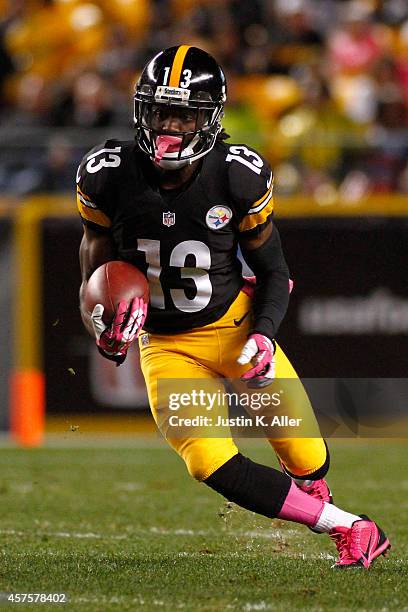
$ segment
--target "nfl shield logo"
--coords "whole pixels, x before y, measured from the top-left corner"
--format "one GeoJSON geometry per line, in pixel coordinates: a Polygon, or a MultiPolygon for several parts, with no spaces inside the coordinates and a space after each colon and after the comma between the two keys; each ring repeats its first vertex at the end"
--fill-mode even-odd
{"type": "Polygon", "coordinates": [[[147,333],[145,333],[140,336],[141,344],[143,346],[148,346],[149,344],[149,334],[147,333]]]}
{"type": "Polygon", "coordinates": [[[175,214],[176,213],[168,211],[170,212],[163,212],[163,220],[162,218],[163,225],[170,227],[171,226],[175,225],[175,214]]]}

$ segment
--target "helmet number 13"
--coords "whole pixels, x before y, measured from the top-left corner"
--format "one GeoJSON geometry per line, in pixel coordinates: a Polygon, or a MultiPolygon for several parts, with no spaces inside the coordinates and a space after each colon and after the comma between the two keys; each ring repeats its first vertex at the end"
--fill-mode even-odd
{"type": "MultiPolygon", "coordinates": [[[[169,265],[180,269],[181,279],[191,279],[194,283],[196,290],[196,294],[194,298],[189,299],[183,289],[170,289],[171,298],[176,308],[184,312],[197,312],[203,310],[211,300],[212,292],[212,287],[209,275],[206,271],[211,268],[211,255],[208,246],[201,241],[187,240],[176,245],[170,255],[169,265]],[[193,255],[195,259],[195,267],[186,267],[185,265],[188,255],[193,255]]],[[[156,308],[165,309],[165,298],[160,280],[162,268],[160,264],[160,240],[138,239],[138,250],[145,253],[147,265],[147,276],[149,281],[151,305],[156,308]]]]}
{"type": "MultiPolygon", "coordinates": [[[[188,88],[191,82],[192,75],[192,71],[189,69],[185,69],[182,71],[182,75],[183,79],[180,83],[180,87],[183,88],[188,88]]],[[[168,83],[170,72],[170,66],[166,66],[164,69],[163,80],[163,84],[164,86],[168,85],[168,83]]]]}

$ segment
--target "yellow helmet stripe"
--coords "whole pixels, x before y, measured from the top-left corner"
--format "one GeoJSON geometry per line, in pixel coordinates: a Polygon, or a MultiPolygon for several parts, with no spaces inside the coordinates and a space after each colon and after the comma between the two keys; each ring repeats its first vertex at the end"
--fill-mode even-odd
{"type": "Polygon", "coordinates": [[[190,46],[186,45],[180,45],[175,55],[172,66],[170,75],[169,84],[170,87],[179,87],[180,78],[185,57],[190,46]]]}

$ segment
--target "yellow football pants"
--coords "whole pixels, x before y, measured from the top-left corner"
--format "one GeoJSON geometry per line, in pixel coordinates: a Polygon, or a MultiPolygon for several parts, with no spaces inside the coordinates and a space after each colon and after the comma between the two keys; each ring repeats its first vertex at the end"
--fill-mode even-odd
{"type": "MultiPolygon", "coordinates": [[[[145,378],[151,410],[157,424],[164,421],[162,412],[169,408],[158,404],[157,382],[159,378],[178,379],[182,378],[197,379],[238,378],[252,366],[242,366],[237,363],[237,359],[247,339],[251,324],[251,317],[247,316],[238,328],[234,323],[234,319],[239,319],[251,310],[251,299],[241,291],[225,315],[215,323],[180,334],[169,335],[149,334],[143,333],[139,339],[142,372],[145,378]]],[[[304,395],[302,403],[302,415],[315,425],[316,436],[301,438],[290,437],[268,439],[280,460],[291,473],[303,478],[319,469],[326,461],[326,448],[320,433],[309,401],[299,380],[298,386],[304,395]]],[[[166,437],[169,443],[184,460],[190,474],[199,481],[205,480],[216,470],[239,452],[234,440],[230,437],[166,437]]],[[[298,379],[296,372],[281,348],[277,345],[276,356],[276,378],[285,379],[298,379]]]]}

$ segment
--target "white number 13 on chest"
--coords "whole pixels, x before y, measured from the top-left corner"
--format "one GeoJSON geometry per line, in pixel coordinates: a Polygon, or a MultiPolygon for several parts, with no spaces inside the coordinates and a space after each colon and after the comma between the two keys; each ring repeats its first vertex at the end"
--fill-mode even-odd
{"type": "MultiPolygon", "coordinates": [[[[183,289],[170,289],[170,294],[176,308],[183,312],[197,312],[204,309],[211,300],[212,292],[212,287],[209,275],[206,271],[211,268],[211,255],[208,246],[201,241],[190,240],[182,242],[175,246],[170,255],[169,265],[180,269],[181,279],[192,279],[196,288],[196,296],[190,300],[183,289]],[[195,267],[185,267],[186,260],[189,254],[195,257],[195,267]]],[[[147,272],[150,288],[151,306],[161,309],[165,309],[165,299],[160,278],[162,268],[160,260],[160,240],[138,239],[138,250],[146,253],[147,272]]]]}

